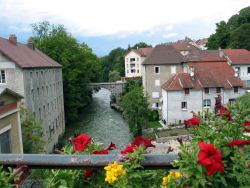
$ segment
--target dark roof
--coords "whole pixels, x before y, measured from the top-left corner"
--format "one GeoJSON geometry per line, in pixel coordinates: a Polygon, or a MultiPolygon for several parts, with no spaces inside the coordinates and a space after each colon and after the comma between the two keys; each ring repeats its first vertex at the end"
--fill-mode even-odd
{"type": "Polygon", "coordinates": [[[199,48],[194,46],[194,45],[189,42],[176,42],[172,43],[169,43],[167,44],[173,46],[176,50],[181,51],[186,51],[199,50],[199,48]]]}
{"type": "Polygon", "coordinates": [[[153,50],[151,54],[144,60],[142,64],[148,65],[149,64],[155,65],[168,64],[179,64],[181,63],[183,58],[182,56],[173,46],[169,45],[157,45],[153,50]]]}
{"type": "Polygon", "coordinates": [[[227,57],[231,60],[232,64],[236,64],[234,65],[241,64],[245,64],[249,65],[250,63],[250,51],[249,51],[245,49],[227,49],[223,50],[223,51],[227,57]]]}
{"type": "Polygon", "coordinates": [[[5,95],[3,94],[8,93],[16,98],[21,99],[24,97],[19,94],[15,92],[8,88],[0,86],[0,96],[5,95]]]}
{"type": "Polygon", "coordinates": [[[0,36],[0,53],[12,60],[16,65],[22,68],[34,68],[57,67],[61,67],[61,65],[40,51],[36,48],[34,50],[30,48],[26,45],[19,43],[14,44],[7,39],[1,38],[0,36]]]}
{"type": "Polygon", "coordinates": [[[193,80],[189,73],[179,73],[172,77],[166,82],[162,85],[163,89],[172,91],[177,90],[182,90],[185,88],[191,88],[195,89],[220,87],[224,88],[229,89],[233,87],[244,87],[244,85],[243,81],[238,78],[234,76],[234,70],[231,66],[226,63],[228,62],[197,62],[193,63],[188,63],[188,66],[194,68],[194,76],[193,80]]]}
{"type": "Polygon", "coordinates": [[[184,57],[184,61],[187,62],[200,62],[205,61],[203,62],[208,62],[212,61],[213,62],[217,62],[226,61],[226,58],[222,56],[220,56],[220,54],[219,50],[192,50],[194,51],[190,51],[188,55],[184,57]]]}

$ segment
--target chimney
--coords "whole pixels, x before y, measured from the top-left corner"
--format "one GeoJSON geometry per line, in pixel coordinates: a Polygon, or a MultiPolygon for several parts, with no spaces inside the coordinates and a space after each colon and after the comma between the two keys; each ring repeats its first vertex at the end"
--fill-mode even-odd
{"type": "Polygon", "coordinates": [[[11,34],[9,37],[9,42],[10,42],[15,45],[17,45],[17,38],[15,34],[11,34]]]}
{"type": "Polygon", "coordinates": [[[27,47],[31,49],[31,50],[35,50],[35,47],[33,42],[31,41],[33,40],[28,40],[27,47]]]}

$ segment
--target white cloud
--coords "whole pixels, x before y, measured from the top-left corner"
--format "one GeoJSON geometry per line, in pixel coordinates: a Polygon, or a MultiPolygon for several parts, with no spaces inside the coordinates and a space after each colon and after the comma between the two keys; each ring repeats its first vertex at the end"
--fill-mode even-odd
{"type": "Polygon", "coordinates": [[[166,38],[170,38],[174,37],[178,35],[178,33],[169,33],[165,34],[161,37],[166,38]]]}
{"type": "Polygon", "coordinates": [[[156,28],[160,26],[165,26],[165,31],[172,31],[175,24],[179,24],[196,20],[207,22],[214,24],[219,21],[227,19],[238,11],[244,7],[249,6],[250,0],[212,0],[208,1],[194,0],[185,1],[181,0],[177,0],[173,1],[169,0],[99,0],[24,0],[0,0],[0,19],[10,23],[11,25],[22,24],[24,28],[30,25],[29,24],[41,21],[45,19],[57,24],[63,24],[68,28],[70,32],[82,35],[96,36],[120,34],[123,36],[136,33],[153,33],[156,28]]]}

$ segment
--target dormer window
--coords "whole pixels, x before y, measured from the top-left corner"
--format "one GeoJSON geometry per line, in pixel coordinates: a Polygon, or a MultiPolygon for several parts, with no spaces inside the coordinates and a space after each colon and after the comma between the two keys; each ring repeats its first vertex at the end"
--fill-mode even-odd
{"type": "Polygon", "coordinates": [[[234,93],[238,93],[238,87],[234,87],[234,93]]]}
{"type": "Polygon", "coordinates": [[[5,70],[0,70],[0,84],[6,84],[6,77],[5,70]]]}
{"type": "Polygon", "coordinates": [[[184,91],[185,94],[190,94],[190,92],[189,88],[185,88],[184,91]]]}
{"type": "Polygon", "coordinates": [[[205,94],[209,94],[209,88],[204,88],[205,94]]]}

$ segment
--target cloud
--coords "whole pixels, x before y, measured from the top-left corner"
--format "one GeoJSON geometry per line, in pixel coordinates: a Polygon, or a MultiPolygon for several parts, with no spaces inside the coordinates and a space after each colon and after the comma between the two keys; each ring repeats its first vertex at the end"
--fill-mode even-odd
{"type": "Polygon", "coordinates": [[[170,38],[174,37],[178,35],[178,33],[169,33],[165,34],[161,37],[166,38],[170,38]]]}
{"type": "MultiPolygon", "coordinates": [[[[13,25],[21,24],[25,29],[32,23],[36,23],[43,20],[47,20],[53,23],[65,25],[71,33],[84,36],[104,36],[119,35],[125,38],[127,35],[145,33],[151,36],[157,33],[157,28],[164,26],[166,32],[172,31],[175,25],[190,22],[197,20],[213,24],[221,20],[227,19],[238,11],[244,7],[249,6],[250,0],[212,0],[208,1],[192,0],[187,1],[179,0],[172,1],[168,0],[110,0],[38,0],[0,0],[0,18],[13,25]]],[[[174,35],[170,33],[165,36],[174,35]]]]}

